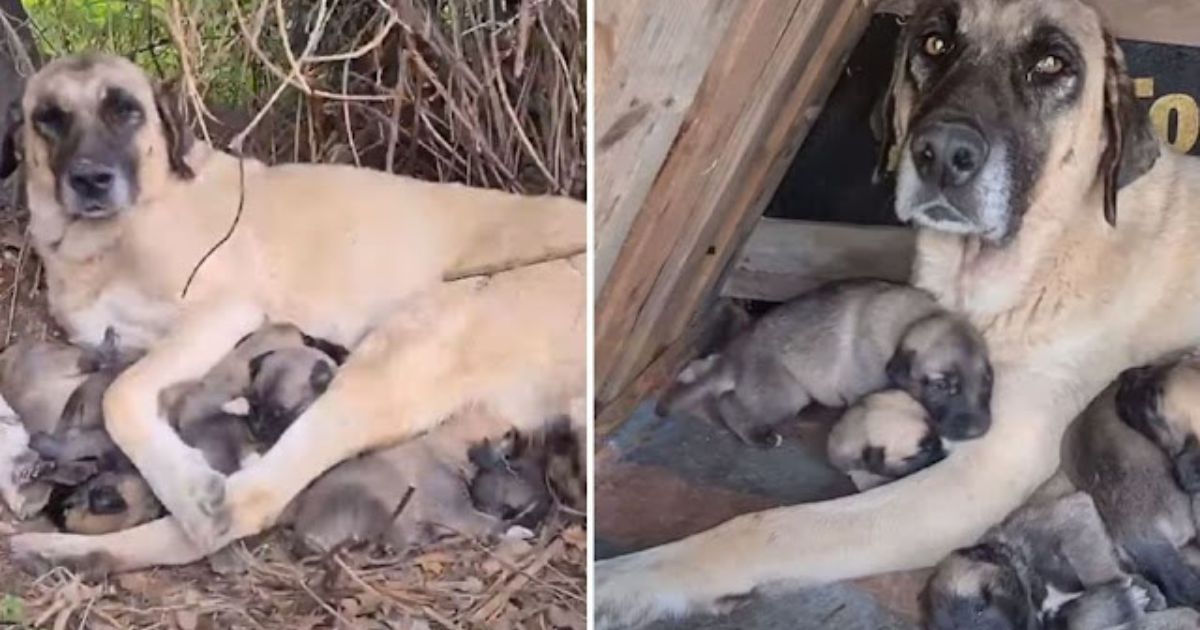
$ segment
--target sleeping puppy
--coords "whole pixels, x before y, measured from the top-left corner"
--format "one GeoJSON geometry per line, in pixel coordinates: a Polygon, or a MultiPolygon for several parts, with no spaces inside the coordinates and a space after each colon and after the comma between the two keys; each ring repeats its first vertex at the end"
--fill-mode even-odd
{"type": "Polygon", "coordinates": [[[926,409],[903,390],[884,390],[867,396],[846,411],[830,432],[827,443],[828,456],[832,465],[848,475],[860,492],[911,474],[943,459],[947,455],[943,440],[932,427],[926,409]]]}
{"type": "Polygon", "coordinates": [[[586,507],[586,478],[583,468],[582,442],[571,426],[569,418],[561,418],[551,422],[540,432],[531,436],[512,430],[496,443],[486,439],[469,450],[468,456],[476,471],[470,482],[470,495],[475,507],[481,511],[532,531],[543,521],[554,504],[581,516],[586,507]]]}
{"type": "Polygon", "coordinates": [[[1176,481],[1184,491],[1190,494],[1200,492],[1200,408],[1200,359],[1193,356],[1183,356],[1176,360],[1168,359],[1153,365],[1130,369],[1122,375],[1116,401],[1122,417],[1127,423],[1157,445],[1170,459],[1176,481]]]}
{"type": "Polygon", "coordinates": [[[721,422],[745,442],[770,448],[781,441],[774,427],[812,403],[838,408],[891,384],[904,390],[924,405],[938,434],[953,440],[980,437],[989,428],[992,373],[984,341],[966,321],[939,308],[930,295],[913,287],[877,280],[854,280],[829,283],[771,310],[718,353],[690,362],[659,400],[658,415],[685,413],[721,422]]]}
{"type": "Polygon", "coordinates": [[[1092,499],[1085,493],[1077,492],[1057,500],[1023,507],[985,535],[978,544],[954,552],[937,565],[922,595],[927,628],[934,630],[984,629],[1040,629],[1045,619],[1051,618],[1068,596],[1081,594],[1089,589],[1136,584],[1147,594],[1146,609],[1162,609],[1162,601],[1155,588],[1126,573],[1092,499]]]}
{"type": "Polygon", "coordinates": [[[1196,384],[1192,380],[1172,378],[1176,370],[1191,371],[1190,366],[1172,364],[1155,370],[1153,378],[1140,369],[1126,371],[1090,405],[1071,428],[1064,443],[1064,471],[1077,488],[1091,494],[1102,517],[1118,546],[1128,558],[1133,569],[1156,584],[1172,606],[1200,606],[1200,574],[1188,563],[1183,547],[1197,535],[1193,500],[1176,482],[1176,469],[1167,453],[1135,428],[1155,421],[1146,415],[1161,407],[1164,400],[1180,398],[1196,384]]]}
{"type": "Polygon", "coordinates": [[[339,366],[348,355],[348,351],[342,346],[309,336],[294,325],[283,323],[270,323],[240,340],[230,352],[200,379],[170,387],[159,400],[166,408],[166,414],[178,428],[211,417],[220,412],[227,403],[238,398],[250,396],[254,378],[252,370],[256,360],[278,351],[308,348],[322,353],[339,366]]]}
{"type": "Polygon", "coordinates": [[[265,445],[273,444],[282,435],[282,431],[318,396],[326,390],[331,382],[339,364],[325,352],[311,346],[292,346],[270,351],[254,357],[249,363],[250,384],[246,394],[250,407],[250,428],[255,438],[265,445]]]}
{"type": "Polygon", "coordinates": [[[79,393],[104,388],[118,370],[135,358],[134,354],[120,349],[116,335],[109,329],[102,345],[96,348],[80,348],[55,340],[21,340],[0,351],[0,394],[6,403],[5,422],[0,433],[4,445],[0,453],[0,467],[7,472],[0,473],[0,490],[8,506],[18,518],[29,518],[42,511],[50,497],[52,486],[45,476],[54,475],[79,478],[82,471],[57,470],[36,452],[39,436],[58,429],[64,420],[71,425],[101,424],[98,400],[95,405],[86,404],[87,396],[79,393]]]}
{"type": "Polygon", "coordinates": [[[396,446],[368,453],[336,466],[308,487],[285,511],[283,521],[291,525],[307,550],[323,553],[346,544],[362,542],[383,543],[401,549],[423,545],[453,533],[486,540],[516,526],[531,530],[538,526],[549,509],[551,497],[546,488],[548,476],[559,500],[582,495],[582,462],[567,463],[566,458],[575,456],[579,427],[558,420],[548,423],[545,435],[528,436],[510,435],[494,444],[488,440],[499,421],[483,409],[473,408],[460,412],[429,433],[396,446]],[[559,431],[571,431],[570,449],[562,448],[568,440],[559,431]],[[549,470],[572,471],[556,478],[549,470]]]}
{"type": "Polygon", "coordinates": [[[1090,589],[1079,597],[1064,604],[1046,626],[1050,630],[1194,630],[1200,627],[1200,613],[1187,608],[1177,608],[1150,612],[1146,611],[1162,603],[1155,600],[1156,594],[1146,590],[1144,583],[1129,580],[1125,582],[1117,582],[1090,589]]]}

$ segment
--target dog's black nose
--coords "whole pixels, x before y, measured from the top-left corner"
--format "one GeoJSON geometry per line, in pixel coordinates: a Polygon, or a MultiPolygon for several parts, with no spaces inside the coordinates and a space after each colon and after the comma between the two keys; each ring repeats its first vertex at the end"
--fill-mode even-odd
{"type": "Polygon", "coordinates": [[[965,122],[935,121],[916,129],[911,144],[912,158],[919,176],[926,182],[944,188],[959,187],[969,183],[982,168],[988,156],[989,146],[985,137],[974,125],[965,122]]]}
{"type": "Polygon", "coordinates": [[[89,511],[95,514],[105,515],[110,514],[118,514],[124,512],[128,507],[124,499],[116,489],[110,486],[99,486],[89,489],[87,497],[89,511]]]}
{"type": "Polygon", "coordinates": [[[79,161],[71,166],[68,176],[69,184],[76,193],[85,198],[94,198],[103,196],[111,190],[116,179],[116,170],[111,167],[89,161],[79,161]]]}

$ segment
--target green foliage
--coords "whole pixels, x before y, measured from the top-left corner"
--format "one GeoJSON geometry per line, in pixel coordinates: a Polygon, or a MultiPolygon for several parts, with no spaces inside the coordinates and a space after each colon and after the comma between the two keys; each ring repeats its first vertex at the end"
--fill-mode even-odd
{"type": "Polygon", "coordinates": [[[23,600],[13,595],[4,595],[0,600],[0,624],[19,624],[25,622],[25,605],[23,600]]]}
{"type": "MultiPolygon", "coordinates": [[[[97,50],[114,53],[130,58],[154,75],[164,80],[178,78],[182,72],[181,56],[169,28],[170,11],[169,0],[24,0],[38,46],[46,58],[87,50],[97,50]]],[[[189,33],[196,34],[204,58],[190,60],[206,99],[210,103],[230,106],[243,104],[253,97],[257,79],[239,47],[241,37],[238,24],[228,0],[183,0],[181,20],[187,23],[189,33]]]]}

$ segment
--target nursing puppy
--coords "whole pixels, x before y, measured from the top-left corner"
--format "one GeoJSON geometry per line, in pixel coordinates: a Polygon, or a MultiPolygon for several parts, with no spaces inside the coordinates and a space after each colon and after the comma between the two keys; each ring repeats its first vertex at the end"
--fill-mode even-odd
{"type": "Polygon", "coordinates": [[[1157,445],[1170,459],[1175,480],[1184,491],[1190,494],[1200,492],[1200,412],[1200,359],[1194,356],[1184,355],[1174,360],[1168,359],[1155,364],[1127,370],[1122,376],[1116,400],[1121,417],[1128,424],[1157,445]]]}
{"type": "MultiPolygon", "coordinates": [[[[1182,548],[1196,537],[1196,524],[1193,499],[1176,484],[1171,460],[1161,448],[1132,427],[1147,424],[1145,414],[1159,408],[1165,392],[1192,385],[1186,380],[1147,378],[1140,369],[1126,372],[1089,406],[1069,433],[1064,448],[1064,470],[1077,488],[1090,494],[1117,545],[1129,559],[1133,569],[1156,584],[1173,606],[1200,606],[1200,574],[1189,564],[1182,548]],[[1147,393],[1147,389],[1163,393],[1158,396],[1147,393]]],[[[1159,376],[1169,376],[1173,369],[1159,371],[1159,376]]]]}
{"type": "Polygon", "coordinates": [[[946,454],[944,442],[932,427],[924,407],[903,390],[888,390],[868,395],[845,412],[830,432],[827,443],[827,451],[831,464],[848,475],[860,491],[865,490],[911,474],[942,460],[946,454]]]}
{"type": "MultiPolygon", "coordinates": [[[[1136,582],[1124,569],[1094,503],[1086,493],[1078,492],[1051,502],[1026,506],[988,533],[976,545],[955,551],[937,565],[922,595],[927,628],[931,630],[965,630],[1038,629],[1059,608],[1064,597],[1103,587],[1127,588],[1136,582]]],[[[1147,609],[1161,609],[1163,604],[1154,587],[1138,583],[1146,593],[1147,609]]]]}
{"type": "Polygon", "coordinates": [[[907,392],[928,410],[932,425],[944,438],[969,439],[985,434],[990,424],[991,369],[984,341],[968,323],[939,308],[929,294],[908,286],[873,279],[832,282],[773,309],[719,352],[690,363],[660,399],[657,411],[661,416],[683,412],[721,421],[745,442],[761,446],[776,446],[780,439],[773,427],[813,403],[838,408],[891,384],[907,392]]]}
{"type": "MultiPolygon", "coordinates": [[[[342,463],[321,477],[300,495],[284,514],[283,522],[290,523],[308,548],[319,553],[353,542],[381,542],[403,549],[425,544],[454,533],[484,539],[499,535],[514,525],[531,531],[541,524],[553,502],[547,487],[548,444],[554,444],[543,436],[526,436],[512,431],[495,443],[488,439],[497,421],[479,408],[448,419],[441,427],[419,438],[342,463]],[[408,502],[400,507],[408,488],[413,489],[408,502]]],[[[559,425],[548,423],[545,431],[554,432],[559,425]]]]}
{"type": "Polygon", "coordinates": [[[1114,583],[1090,589],[1081,596],[1064,604],[1046,625],[1049,630],[1194,630],[1200,626],[1200,613],[1188,608],[1178,608],[1146,612],[1157,605],[1153,592],[1146,591],[1145,585],[1131,580],[1127,583],[1114,583]]]}

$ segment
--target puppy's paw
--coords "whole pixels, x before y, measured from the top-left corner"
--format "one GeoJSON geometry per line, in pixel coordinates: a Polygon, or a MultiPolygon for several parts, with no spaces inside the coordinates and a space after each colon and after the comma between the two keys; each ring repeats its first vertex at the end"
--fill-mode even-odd
{"type": "Polygon", "coordinates": [[[1131,583],[1129,587],[1131,598],[1142,611],[1149,612],[1160,611],[1166,609],[1167,605],[1165,597],[1157,586],[1139,575],[1131,576],[1131,583]]]}

